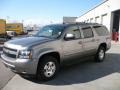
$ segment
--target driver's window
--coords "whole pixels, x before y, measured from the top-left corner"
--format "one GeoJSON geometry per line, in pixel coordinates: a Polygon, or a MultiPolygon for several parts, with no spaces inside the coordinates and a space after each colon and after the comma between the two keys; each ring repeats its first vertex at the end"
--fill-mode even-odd
{"type": "Polygon", "coordinates": [[[77,26],[73,26],[69,27],[66,34],[73,34],[74,35],[74,39],[80,39],[81,37],[80,31],[77,26]]]}

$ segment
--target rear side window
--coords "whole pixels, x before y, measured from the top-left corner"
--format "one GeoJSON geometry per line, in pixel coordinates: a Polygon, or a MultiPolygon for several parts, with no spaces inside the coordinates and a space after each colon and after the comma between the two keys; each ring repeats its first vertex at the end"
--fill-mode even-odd
{"type": "Polygon", "coordinates": [[[93,37],[93,33],[91,27],[84,27],[86,28],[82,28],[82,33],[83,31],[84,38],[89,38],[93,37]]]}
{"type": "Polygon", "coordinates": [[[104,36],[109,34],[109,33],[106,27],[102,26],[94,26],[93,28],[95,29],[96,33],[100,36],[104,36]]]}

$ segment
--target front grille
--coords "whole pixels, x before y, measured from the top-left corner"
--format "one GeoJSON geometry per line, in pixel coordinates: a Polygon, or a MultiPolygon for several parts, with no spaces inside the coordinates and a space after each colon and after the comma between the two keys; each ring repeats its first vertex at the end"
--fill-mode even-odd
{"type": "Polygon", "coordinates": [[[3,47],[3,54],[4,54],[8,57],[12,58],[16,58],[17,52],[17,50],[8,48],[7,47],[3,47]]]}

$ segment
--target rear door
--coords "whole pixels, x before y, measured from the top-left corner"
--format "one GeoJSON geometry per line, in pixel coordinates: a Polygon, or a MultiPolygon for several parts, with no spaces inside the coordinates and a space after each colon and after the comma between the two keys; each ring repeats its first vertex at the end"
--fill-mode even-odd
{"type": "Polygon", "coordinates": [[[85,56],[90,55],[92,55],[96,53],[97,45],[96,41],[95,40],[94,34],[91,27],[89,26],[85,27],[83,27],[81,28],[81,32],[83,36],[83,42],[84,54],[85,56]]]}

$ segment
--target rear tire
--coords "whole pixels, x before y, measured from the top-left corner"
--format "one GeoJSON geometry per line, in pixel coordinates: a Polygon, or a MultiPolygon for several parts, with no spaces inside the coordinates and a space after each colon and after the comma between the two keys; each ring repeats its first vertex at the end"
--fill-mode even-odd
{"type": "Polygon", "coordinates": [[[37,75],[37,79],[46,81],[54,78],[59,70],[59,64],[56,58],[55,58],[51,56],[45,56],[42,58],[41,59],[38,66],[37,75]]]}
{"type": "Polygon", "coordinates": [[[98,62],[103,62],[105,58],[106,54],[105,51],[105,47],[101,46],[100,46],[95,56],[95,61],[98,62]]]}

